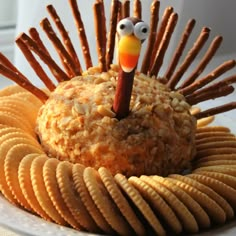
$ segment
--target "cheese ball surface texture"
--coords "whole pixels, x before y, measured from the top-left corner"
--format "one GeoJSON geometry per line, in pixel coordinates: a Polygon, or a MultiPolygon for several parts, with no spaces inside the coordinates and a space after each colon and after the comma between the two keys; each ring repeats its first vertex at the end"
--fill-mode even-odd
{"type": "Polygon", "coordinates": [[[55,157],[61,160],[65,160],[75,163],[80,163],[97,169],[102,166],[108,168],[113,174],[121,173],[127,176],[135,175],[139,176],[143,174],[148,175],[156,174],[165,176],[171,173],[178,173],[188,167],[195,153],[195,137],[196,121],[194,117],[190,115],[189,110],[190,106],[186,103],[184,97],[177,92],[170,91],[166,86],[162,84],[155,78],[151,78],[145,75],[136,73],[132,93],[130,108],[130,113],[126,118],[119,120],[115,118],[115,114],[112,110],[112,106],[116,89],[118,70],[116,66],[112,66],[113,69],[107,72],[101,72],[96,68],[91,68],[82,75],[72,79],[72,80],[60,83],[44,105],[40,109],[37,119],[36,131],[44,149],[50,157],[55,157]]]}

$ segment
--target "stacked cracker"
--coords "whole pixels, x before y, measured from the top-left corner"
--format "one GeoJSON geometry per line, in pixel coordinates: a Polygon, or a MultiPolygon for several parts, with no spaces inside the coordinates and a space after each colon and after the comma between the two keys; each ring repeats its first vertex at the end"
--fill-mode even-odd
{"type": "MultiPolygon", "coordinates": [[[[0,189],[3,195],[12,203],[48,220],[80,230],[101,233],[125,235],[140,235],[151,234],[164,235],[170,232],[176,234],[183,232],[194,233],[217,224],[221,224],[234,217],[236,185],[236,170],[235,166],[236,150],[236,139],[227,127],[210,127],[204,126],[211,122],[212,118],[200,119],[235,108],[235,102],[227,104],[202,112],[198,110],[193,111],[194,116],[198,119],[198,127],[196,137],[197,153],[191,175],[171,175],[165,178],[158,176],[144,176],[127,178],[120,174],[112,176],[108,170],[102,167],[98,170],[80,165],[48,158],[42,149],[34,132],[35,122],[38,110],[48,97],[48,93],[35,86],[0,53],[0,73],[11,79],[30,92],[30,93],[17,86],[9,87],[1,91],[0,130],[0,189]]],[[[212,85],[208,84],[235,66],[235,61],[231,60],[224,63],[207,75],[199,79],[200,74],[213,57],[223,38],[217,36],[212,42],[195,71],[177,87],[178,83],[209,37],[210,29],[204,27],[195,43],[177,69],[178,63],[194,26],[195,20],[190,20],[187,24],[168,68],[161,81],[174,90],[178,90],[186,96],[186,100],[192,105],[210,99],[224,96],[233,92],[232,84],[235,80],[235,76],[231,76],[212,85]]],[[[32,52],[36,53],[49,68],[58,82],[64,81],[83,73],[80,63],[68,34],[55,10],[52,6],[48,6],[48,10],[62,37],[62,42],[56,35],[48,19],[44,19],[41,25],[53,43],[61,59],[64,69],[57,65],[41,40],[37,30],[33,28],[29,30],[30,36],[23,34],[18,37],[16,41],[18,45],[39,77],[45,84],[49,91],[53,91],[56,86],[37,61],[32,52]]],[[[163,60],[177,22],[178,16],[171,7],[167,7],[158,28],[159,1],[152,1],[150,24],[151,31],[146,52],[140,72],[158,77],[163,60]]],[[[115,26],[118,19],[129,16],[130,1],[112,0],[112,6],[109,38],[104,37],[106,31],[103,0],[95,1],[94,10],[96,18],[102,24],[96,24],[98,54],[101,72],[109,69],[112,62],[115,42],[115,26]]],[[[84,51],[84,58],[87,70],[93,66],[83,24],[76,1],[69,0],[84,51]]],[[[134,15],[141,18],[141,1],[134,0],[134,15]]]]}

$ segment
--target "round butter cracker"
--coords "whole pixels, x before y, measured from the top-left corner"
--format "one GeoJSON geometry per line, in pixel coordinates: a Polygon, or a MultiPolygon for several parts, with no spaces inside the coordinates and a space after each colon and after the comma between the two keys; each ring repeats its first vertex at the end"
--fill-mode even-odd
{"type": "Polygon", "coordinates": [[[43,167],[46,162],[48,159],[48,157],[43,157],[39,156],[32,161],[30,172],[31,180],[34,192],[37,199],[39,203],[42,208],[51,219],[55,222],[61,225],[66,225],[66,222],[58,212],[54,206],[52,202],[46,189],[43,177],[43,167]]]}
{"type": "Polygon", "coordinates": [[[209,228],[211,224],[210,219],[206,212],[198,202],[190,195],[185,191],[178,186],[174,184],[174,183],[171,179],[158,176],[154,176],[153,179],[163,185],[177,197],[189,210],[192,214],[196,220],[200,228],[209,228]]]}
{"type": "Polygon", "coordinates": [[[104,217],[99,210],[93,200],[89,193],[89,192],[84,182],[83,177],[83,173],[85,168],[86,167],[80,164],[74,164],[72,168],[74,185],[76,190],[80,196],[80,197],[86,208],[97,225],[102,231],[107,233],[108,234],[113,233],[113,231],[111,227],[107,222],[104,217]]]}
{"type": "Polygon", "coordinates": [[[69,208],[68,208],[63,199],[57,182],[56,174],[56,170],[58,165],[60,161],[55,158],[49,158],[45,163],[43,167],[43,178],[48,195],[52,202],[54,206],[59,213],[69,225],[78,230],[81,230],[81,227],[70,212],[69,208]]]}
{"type": "Polygon", "coordinates": [[[179,234],[182,230],[182,226],[179,220],[176,216],[174,212],[171,208],[155,190],[150,186],[144,182],[139,178],[134,176],[133,176],[128,179],[128,180],[141,194],[146,201],[148,202],[152,209],[154,209],[156,213],[157,212],[159,216],[161,216],[167,226],[171,228],[171,229],[175,234],[179,234]]]}
{"type": "Polygon", "coordinates": [[[114,176],[116,182],[119,186],[126,194],[135,205],[145,218],[156,234],[161,235],[166,235],[166,233],[158,218],[156,216],[148,204],[143,198],[139,192],[130,184],[126,178],[126,177],[121,174],[116,174],[115,177],[114,176]]]}
{"type": "Polygon", "coordinates": [[[139,178],[152,187],[155,191],[159,193],[163,198],[170,206],[172,208],[182,224],[183,227],[185,231],[191,233],[195,233],[199,231],[199,228],[196,220],[192,214],[184,204],[170,191],[164,186],[159,183],[151,177],[147,176],[142,176],[139,178]]]}
{"type": "Polygon", "coordinates": [[[58,185],[62,196],[64,201],[72,214],[78,223],[78,224],[82,226],[80,227],[86,230],[92,232],[96,232],[100,230],[88,212],[81,199],[74,187],[72,172],[72,164],[66,161],[61,161],[58,165],[56,171],[56,176],[58,185]]]}
{"type": "Polygon", "coordinates": [[[98,171],[102,181],[108,192],[119,209],[127,221],[134,231],[135,231],[136,235],[143,235],[145,234],[145,230],[143,226],[143,225],[135,214],[133,210],[127,200],[123,195],[116,183],[113,176],[112,175],[106,168],[102,167],[100,167],[98,171]]]}
{"type": "Polygon", "coordinates": [[[189,185],[194,187],[200,191],[206,194],[218,204],[220,205],[225,212],[227,219],[232,219],[234,216],[234,211],[228,202],[221,196],[212,189],[205,185],[197,181],[186,176],[179,175],[177,174],[167,176],[170,178],[177,179],[189,185]]]}
{"type": "Polygon", "coordinates": [[[84,181],[89,192],[93,200],[100,211],[103,215],[106,220],[110,225],[113,229],[115,231],[119,234],[122,235],[132,235],[132,230],[119,210],[112,200],[112,199],[106,189],[97,171],[94,169],[90,167],[85,167],[83,175],[84,181]]]}

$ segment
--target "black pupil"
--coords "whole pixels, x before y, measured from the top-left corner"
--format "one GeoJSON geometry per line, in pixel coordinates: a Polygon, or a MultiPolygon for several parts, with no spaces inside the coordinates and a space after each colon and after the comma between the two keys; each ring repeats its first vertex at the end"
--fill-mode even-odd
{"type": "Polygon", "coordinates": [[[147,33],[147,28],[143,28],[142,31],[142,33],[147,33]]]}
{"type": "Polygon", "coordinates": [[[121,23],[120,28],[122,31],[125,27],[125,25],[123,24],[122,25],[121,23]]]}

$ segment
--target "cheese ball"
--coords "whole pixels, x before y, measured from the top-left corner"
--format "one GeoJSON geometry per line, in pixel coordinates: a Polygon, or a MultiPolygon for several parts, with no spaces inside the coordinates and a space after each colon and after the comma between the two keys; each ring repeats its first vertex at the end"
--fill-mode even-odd
{"type": "Polygon", "coordinates": [[[151,78],[141,73],[136,73],[132,92],[129,115],[121,120],[117,119],[115,114],[112,109],[116,88],[118,71],[118,67],[113,65],[111,70],[107,72],[102,72],[97,68],[91,68],[82,75],[74,78],[69,81],[61,82],[51,94],[46,103],[41,107],[37,119],[36,130],[43,148],[49,156],[74,163],[80,163],[86,166],[90,166],[97,169],[103,166],[110,170],[112,174],[121,173],[127,176],[135,175],[139,176],[143,174],[149,175],[156,174],[165,176],[171,173],[179,173],[190,166],[189,165],[196,152],[195,141],[196,119],[190,114],[189,110],[190,106],[186,102],[184,97],[177,92],[171,91],[155,77],[151,78]]]}

